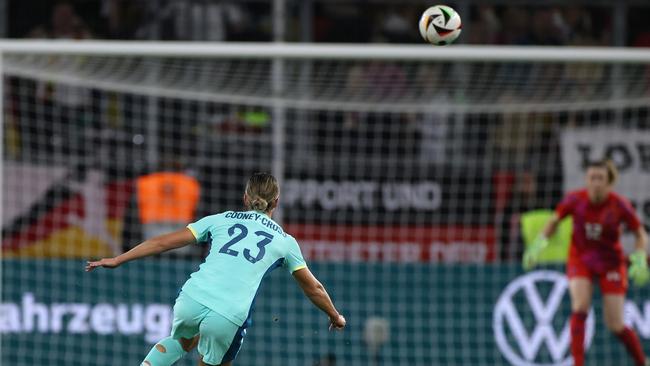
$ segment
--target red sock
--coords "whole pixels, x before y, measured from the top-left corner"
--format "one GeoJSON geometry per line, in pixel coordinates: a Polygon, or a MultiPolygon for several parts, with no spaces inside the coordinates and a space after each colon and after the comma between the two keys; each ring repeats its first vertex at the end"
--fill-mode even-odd
{"type": "Polygon", "coordinates": [[[633,357],[634,361],[637,366],[643,366],[645,363],[645,355],[640,342],[636,334],[631,328],[625,327],[621,332],[617,334],[617,335],[628,351],[629,354],[633,357]]]}
{"type": "Polygon", "coordinates": [[[576,312],[571,315],[570,323],[571,339],[571,351],[573,356],[574,362],[574,366],[584,366],[584,349],[585,327],[585,322],[588,315],[584,313],[580,313],[576,312]]]}

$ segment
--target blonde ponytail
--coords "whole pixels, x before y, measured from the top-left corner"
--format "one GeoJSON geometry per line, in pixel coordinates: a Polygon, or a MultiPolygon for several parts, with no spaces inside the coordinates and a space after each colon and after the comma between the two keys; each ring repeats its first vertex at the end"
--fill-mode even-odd
{"type": "Polygon", "coordinates": [[[614,185],[617,181],[619,175],[618,170],[614,162],[610,159],[609,159],[605,161],[605,166],[608,174],[608,178],[610,185],[614,185]]]}
{"type": "Polygon", "coordinates": [[[252,208],[256,211],[265,212],[268,206],[268,202],[264,199],[260,197],[256,197],[258,198],[254,198],[251,202],[251,208],[252,208]]]}
{"type": "Polygon", "coordinates": [[[267,212],[273,209],[279,196],[279,186],[275,177],[267,173],[254,173],[249,179],[246,185],[245,192],[247,199],[246,205],[247,204],[249,210],[254,210],[260,212],[267,212]]]}

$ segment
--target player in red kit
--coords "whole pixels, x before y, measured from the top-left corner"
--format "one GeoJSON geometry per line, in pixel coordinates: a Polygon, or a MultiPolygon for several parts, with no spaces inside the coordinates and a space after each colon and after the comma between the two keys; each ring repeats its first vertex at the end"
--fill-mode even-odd
{"type": "Polygon", "coordinates": [[[586,174],[586,187],[568,194],[557,207],[555,215],[545,227],[539,238],[526,250],[523,260],[524,268],[528,269],[535,265],[542,249],[548,245],[548,239],[555,231],[559,222],[566,216],[571,215],[573,219],[573,230],[566,269],[568,278],[572,309],[570,324],[571,332],[571,349],[575,366],[584,366],[584,344],[585,322],[591,303],[594,281],[598,281],[603,297],[604,319],[606,326],[622,341],[637,366],[646,365],[645,356],[639,340],[635,332],[624,324],[623,315],[625,295],[628,285],[628,276],[627,263],[620,240],[623,224],[635,234],[635,251],[630,256],[631,265],[629,271],[629,276],[637,285],[642,286],[650,279],[646,258],[647,234],[634,209],[625,198],[611,190],[617,177],[616,169],[610,161],[589,164],[586,174]]]}

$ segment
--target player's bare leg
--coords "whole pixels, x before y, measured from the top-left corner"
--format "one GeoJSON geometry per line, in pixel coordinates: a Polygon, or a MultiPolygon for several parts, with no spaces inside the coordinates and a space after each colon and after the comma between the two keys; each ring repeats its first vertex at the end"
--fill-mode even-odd
{"type": "Polygon", "coordinates": [[[569,282],[569,288],[571,300],[571,304],[572,312],[588,313],[591,304],[593,292],[593,286],[591,280],[587,278],[581,277],[572,278],[569,282]]]}
{"type": "Polygon", "coordinates": [[[603,311],[605,323],[608,329],[618,336],[618,337],[625,346],[629,353],[635,361],[635,365],[640,366],[645,365],[645,356],[640,342],[635,332],[631,329],[625,326],[624,321],[624,307],[625,299],[624,295],[614,294],[605,294],[603,297],[603,311]]]}
{"type": "Polygon", "coordinates": [[[623,330],[624,326],[624,318],[623,320],[625,296],[621,295],[605,294],[603,297],[603,311],[604,321],[607,328],[614,333],[617,334],[623,330]]]}
{"type": "Polygon", "coordinates": [[[571,300],[572,313],[570,322],[571,336],[571,349],[575,366],[584,366],[584,348],[585,326],[587,315],[591,306],[593,291],[593,286],[590,279],[582,277],[576,277],[569,280],[569,288],[571,300]]]}

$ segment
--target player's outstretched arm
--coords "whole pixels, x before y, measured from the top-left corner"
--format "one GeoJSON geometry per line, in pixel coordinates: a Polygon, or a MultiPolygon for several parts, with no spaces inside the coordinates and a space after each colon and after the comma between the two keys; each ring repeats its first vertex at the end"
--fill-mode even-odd
{"type": "Polygon", "coordinates": [[[345,318],[338,312],[324,287],[315,277],[308,268],[305,267],[294,272],[293,273],[294,278],[297,282],[307,297],[320,309],[327,314],[330,320],[330,329],[335,329],[339,330],[344,328],[346,324],[345,318]]]}
{"type": "Polygon", "coordinates": [[[638,229],[634,231],[635,239],[635,250],[645,252],[647,251],[648,241],[648,235],[643,225],[640,225],[638,229]]]}
{"type": "Polygon", "coordinates": [[[98,261],[88,261],[85,270],[90,271],[98,267],[111,268],[115,268],[124,263],[144,257],[161,253],[173,249],[182,247],[195,242],[195,237],[189,229],[186,228],[167,234],[162,235],[146,240],[137,246],[126,252],[116,257],[110,258],[105,258],[98,261]]]}
{"type": "Polygon", "coordinates": [[[550,238],[556,232],[558,225],[560,221],[560,217],[556,214],[554,214],[549,220],[542,231],[541,234],[544,238],[550,238]]]}

